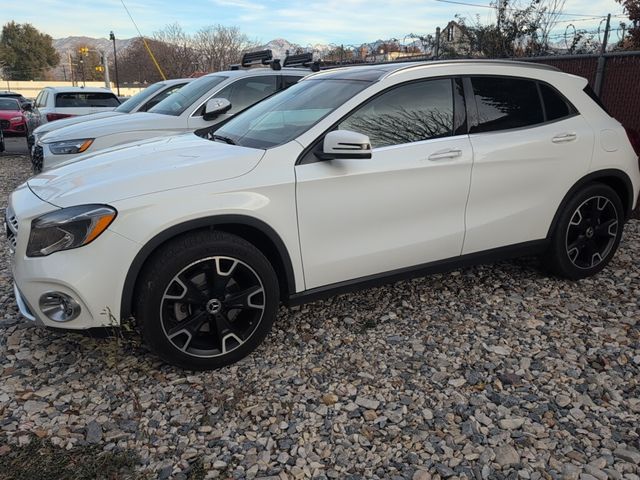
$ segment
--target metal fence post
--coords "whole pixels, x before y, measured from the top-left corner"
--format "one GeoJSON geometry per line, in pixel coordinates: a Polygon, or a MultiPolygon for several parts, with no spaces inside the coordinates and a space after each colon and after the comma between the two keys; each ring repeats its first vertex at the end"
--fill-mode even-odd
{"type": "Polygon", "coordinates": [[[606,52],[606,48],[608,40],[609,35],[611,14],[608,14],[606,24],[603,41],[601,47],[599,58],[598,56],[596,75],[594,89],[595,93],[599,96],[601,95],[604,77],[605,67],[606,60],[604,55],[606,52]]]}

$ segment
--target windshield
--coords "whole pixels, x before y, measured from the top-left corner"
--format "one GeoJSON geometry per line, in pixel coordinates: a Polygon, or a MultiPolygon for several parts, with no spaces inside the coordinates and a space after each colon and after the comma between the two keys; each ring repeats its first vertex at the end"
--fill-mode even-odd
{"type": "Polygon", "coordinates": [[[14,99],[6,98],[0,98],[0,110],[11,111],[19,111],[20,109],[19,103],[18,100],[14,99]]]}
{"type": "Polygon", "coordinates": [[[192,105],[202,96],[215,86],[227,79],[227,76],[204,76],[190,83],[165,99],[149,110],[149,112],[154,113],[176,116],[180,115],[188,108],[192,105]]]}
{"type": "Polygon", "coordinates": [[[370,85],[370,81],[335,79],[309,79],[301,82],[280,93],[261,102],[231,120],[215,132],[216,136],[225,137],[239,145],[255,148],[269,148],[287,143],[306,131],[345,102],[370,85]]]}
{"type": "Polygon", "coordinates": [[[135,108],[145,102],[151,97],[165,86],[163,83],[155,83],[137,93],[123,103],[114,111],[124,113],[129,113],[135,108]]]}

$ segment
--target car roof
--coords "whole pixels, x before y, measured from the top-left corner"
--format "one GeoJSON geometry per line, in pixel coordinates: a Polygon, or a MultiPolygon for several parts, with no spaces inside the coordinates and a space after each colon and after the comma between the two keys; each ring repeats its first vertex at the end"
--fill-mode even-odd
{"type": "Polygon", "coordinates": [[[250,68],[234,70],[228,70],[210,73],[204,76],[218,76],[222,75],[230,78],[234,78],[267,74],[279,74],[284,75],[289,74],[305,76],[311,73],[311,70],[307,68],[287,68],[287,67],[277,70],[267,67],[253,67],[255,68],[250,68]]]}
{"type": "Polygon", "coordinates": [[[552,66],[537,63],[509,60],[479,59],[458,59],[454,60],[440,60],[416,62],[394,62],[369,65],[362,65],[338,68],[333,68],[309,75],[305,80],[318,78],[327,79],[344,79],[374,81],[381,80],[393,74],[404,70],[420,68],[425,70],[434,67],[450,65],[455,65],[515,67],[546,70],[559,72],[560,70],[552,66]]]}
{"type": "Polygon", "coordinates": [[[112,91],[104,87],[44,87],[44,90],[49,90],[55,93],[74,93],[78,92],[101,93],[113,93],[112,91]]]}
{"type": "Polygon", "coordinates": [[[160,81],[154,83],[160,83],[166,85],[171,85],[181,83],[188,83],[196,79],[197,78],[179,78],[177,79],[168,79],[160,81]]]}

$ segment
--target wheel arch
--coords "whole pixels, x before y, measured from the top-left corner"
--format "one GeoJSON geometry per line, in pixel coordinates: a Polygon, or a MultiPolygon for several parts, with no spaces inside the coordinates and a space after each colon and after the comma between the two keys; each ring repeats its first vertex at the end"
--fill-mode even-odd
{"type": "Polygon", "coordinates": [[[133,314],[133,302],[138,279],[147,261],[154,252],[172,239],[189,232],[206,229],[213,229],[237,235],[250,243],[260,250],[271,263],[279,279],[281,300],[287,300],[295,291],[295,278],[290,256],[283,241],[276,231],[264,222],[253,217],[241,215],[220,215],[191,220],[171,227],[159,233],[147,242],[140,250],[129,267],[123,287],[121,296],[120,317],[121,321],[133,314]]]}
{"type": "Polygon", "coordinates": [[[555,229],[560,216],[567,204],[579,190],[589,184],[596,183],[602,183],[612,188],[620,197],[624,209],[625,221],[628,220],[633,210],[633,186],[630,178],[624,171],[616,169],[603,169],[588,174],[583,177],[574,184],[563,198],[553,218],[547,234],[547,238],[551,238],[555,229]]]}

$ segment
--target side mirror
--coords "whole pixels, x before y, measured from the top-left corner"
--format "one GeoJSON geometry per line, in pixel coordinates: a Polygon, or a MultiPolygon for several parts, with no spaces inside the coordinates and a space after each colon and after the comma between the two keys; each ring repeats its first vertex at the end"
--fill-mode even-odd
{"type": "Polygon", "coordinates": [[[25,111],[32,111],[33,107],[31,103],[29,102],[27,102],[22,105],[22,109],[25,111]]]}
{"type": "Polygon", "coordinates": [[[316,156],[322,160],[345,159],[368,159],[372,158],[372,150],[369,137],[363,134],[346,130],[336,130],[328,133],[324,139],[322,152],[316,153],[316,156]]]}
{"type": "Polygon", "coordinates": [[[205,109],[203,116],[203,119],[207,121],[215,119],[219,115],[227,112],[232,108],[232,104],[227,99],[223,98],[212,98],[206,102],[205,109]]]}

